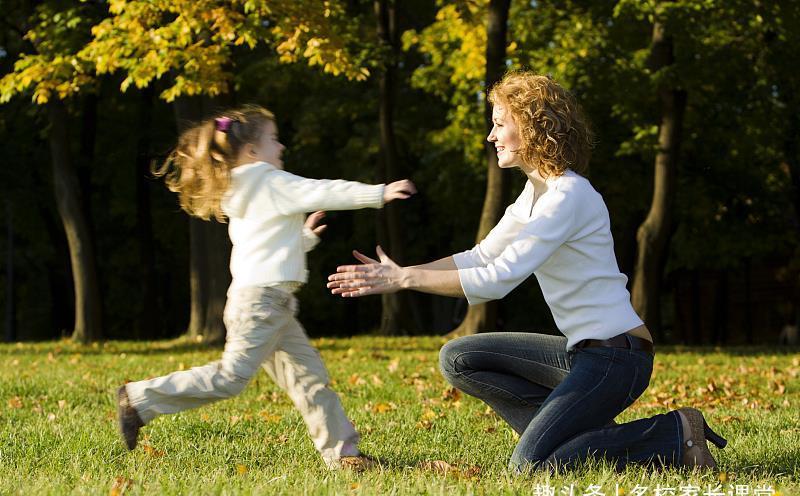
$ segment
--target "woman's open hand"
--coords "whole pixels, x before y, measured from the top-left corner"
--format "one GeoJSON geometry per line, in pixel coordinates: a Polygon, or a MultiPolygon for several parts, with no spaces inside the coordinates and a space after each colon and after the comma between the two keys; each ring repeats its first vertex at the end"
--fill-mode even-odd
{"type": "Polygon", "coordinates": [[[332,294],[344,297],[355,297],[368,295],[393,293],[403,288],[404,268],[399,266],[386,255],[379,245],[376,249],[379,260],[373,259],[355,250],[353,252],[354,257],[360,261],[363,265],[346,265],[337,267],[337,273],[329,276],[327,285],[332,294]]]}

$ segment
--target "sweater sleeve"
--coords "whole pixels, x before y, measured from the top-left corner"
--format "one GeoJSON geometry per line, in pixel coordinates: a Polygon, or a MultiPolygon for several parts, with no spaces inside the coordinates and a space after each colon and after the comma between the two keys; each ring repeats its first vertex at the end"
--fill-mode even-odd
{"type": "Polygon", "coordinates": [[[304,252],[309,252],[315,248],[320,241],[320,237],[316,234],[309,228],[304,226],[302,233],[302,244],[304,252]]]}
{"type": "Polygon", "coordinates": [[[337,180],[324,180],[304,178],[282,170],[273,170],[266,175],[265,184],[274,206],[281,214],[288,215],[312,212],[318,210],[347,210],[365,208],[381,208],[383,204],[383,197],[384,185],[370,185],[353,181],[337,180]]]}
{"type": "Polygon", "coordinates": [[[577,231],[574,201],[559,191],[553,191],[550,195],[543,196],[537,204],[535,216],[519,232],[500,254],[484,266],[465,268],[459,268],[458,273],[461,284],[469,304],[472,305],[502,298],[531,275],[561,246],[577,231]]]}
{"type": "Polygon", "coordinates": [[[503,216],[497,224],[487,235],[483,240],[471,249],[452,255],[458,269],[464,269],[476,267],[484,267],[500,255],[505,248],[515,239],[524,224],[523,220],[517,212],[525,212],[532,200],[531,186],[529,182],[515,202],[507,207],[503,216]]]}

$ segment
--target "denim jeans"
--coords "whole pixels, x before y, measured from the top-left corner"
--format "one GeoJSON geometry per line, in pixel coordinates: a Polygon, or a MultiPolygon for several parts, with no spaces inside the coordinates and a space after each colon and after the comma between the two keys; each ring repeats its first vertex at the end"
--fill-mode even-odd
{"type": "Polygon", "coordinates": [[[521,436],[511,457],[510,468],[515,471],[539,468],[567,468],[577,462],[593,457],[609,460],[620,469],[629,463],[655,463],[670,466],[680,463],[682,434],[680,418],[673,412],[618,425],[611,421],[639,397],[648,387],[653,365],[653,357],[644,351],[601,347],[566,349],[566,338],[532,333],[486,333],[456,339],[446,344],[440,352],[440,368],[446,379],[457,388],[484,401],[521,436]]]}

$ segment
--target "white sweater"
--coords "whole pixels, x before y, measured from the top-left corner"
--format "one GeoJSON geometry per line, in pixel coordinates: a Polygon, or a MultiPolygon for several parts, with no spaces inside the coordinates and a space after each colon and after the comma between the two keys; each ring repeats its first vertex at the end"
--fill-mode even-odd
{"type": "Polygon", "coordinates": [[[229,221],[229,235],[233,245],[230,262],[232,281],[230,289],[252,286],[272,286],[287,282],[303,283],[307,281],[306,259],[305,252],[310,250],[316,243],[315,235],[303,227],[306,213],[318,210],[341,210],[382,207],[384,185],[369,185],[352,181],[308,179],[289,173],[263,161],[236,167],[231,172],[231,184],[222,201],[222,208],[229,221]]]}
{"type": "Polygon", "coordinates": [[[568,338],[567,350],[582,339],[607,339],[641,325],[642,321],[632,308],[629,293],[626,288],[627,277],[619,271],[614,252],[608,211],[601,196],[586,179],[571,171],[561,176],[548,179],[546,192],[534,202],[534,189],[529,180],[516,201],[506,209],[504,216],[484,240],[470,250],[454,255],[461,284],[470,305],[502,298],[531,275],[535,274],[559,330],[568,338]]]}

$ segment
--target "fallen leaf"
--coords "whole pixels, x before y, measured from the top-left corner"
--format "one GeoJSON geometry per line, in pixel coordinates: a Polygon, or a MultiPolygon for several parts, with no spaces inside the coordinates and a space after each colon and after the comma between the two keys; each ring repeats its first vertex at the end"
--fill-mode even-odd
{"type": "Polygon", "coordinates": [[[8,404],[9,408],[16,409],[22,408],[23,404],[22,399],[18,396],[14,396],[8,400],[8,404]]]}
{"type": "Polygon", "coordinates": [[[158,458],[162,457],[164,454],[164,452],[156,449],[149,445],[143,445],[143,449],[145,453],[153,457],[158,458]]]}
{"type": "Polygon", "coordinates": [[[54,421],[56,419],[56,415],[53,413],[49,413],[47,416],[48,421],[54,421]]]}
{"type": "Polygon", "coordinates": [[[380,402],[370,406],[369,403],[366,408],[374,413],[385,413],[393,410],[398,407],[393,403],[380,402]]]}
{"type": "Polygon", "coordinates": [[[128,490],[133,486],[133,480],[126,478],[122,476],[116,476],[110,490],[109,496],[120,496],[128,490]]]}
{"type": "Polygon", "coordinates": [[[237,474],[242,475],[246,474],[248,470],[246,466],[242,464],[237,464],[236,468],[237,472],[237,474]]]}
{"type": "Polygon", "coordinates": [[[367,382],[356,373],[353,373],[348,379],[348,383],[352,385],[363,385],[367,382]]]}
{"type": "Polygon", "coordinates": [[[371,380],[373,384],[374,385],[378,386],[383,385],[383,382],[378,375],[374,374],[371,375],[371,380]]]}
{"type": "Polygon", "coordinates": [[[61,409],[65,408],[67,404],[66,400],[65,400],[61,399],[63,400],[59,400],[57,404],[58,404],[59,409],[61,409]]]}
{"type": "Polygon", "coordinates": [[[479,466],[475,465],[473,465],[468,468],[462,472],[462,476],[469,478],[475,477],[480,474],[481,470],[482,470],[479,466]]]}
{"type": "Polygon", "coordinates": [[[442,394],[442,400],[455,402],[461,399],[461,391],[453,387],[445,389],[442,394]]]}
{"type": "Polygon", "coordinates": [[[433,461],[429,461],[421,462],[418,466],[420,470],[429,471],[444,475],[457,471],[455,467],[447,462],[442,460],[437,460],[433,461]]]}
{"type": "Polygon", "coordinates": [[[392,360],[388,364],[387,368],[390,373],[394,373],[398,370],[399,366],[399,360],[400,359],[396,358],[392,360]]]}
{"type": "Polygon", "coordinates": [[[271,423],[280,421],[282,417],[281,415],[274,414],[269,412],[265,410],[266,411],[263,411],[259,412],[259,416],[265,421],[271,423]]]}

